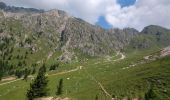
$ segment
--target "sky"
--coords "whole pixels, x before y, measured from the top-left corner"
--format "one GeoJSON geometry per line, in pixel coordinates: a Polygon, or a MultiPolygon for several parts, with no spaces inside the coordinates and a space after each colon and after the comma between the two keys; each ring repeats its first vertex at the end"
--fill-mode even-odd
{"type": "Polygon", "coordinates": [[[124,28],[129,27],[138,29],[139,31],[143,29],[145,26],[152,25],[159,25],[168,28],[170,28],[170,15],[169,11],[170,7],[170,0],[0,0],[1,1],[6,3],[9,5],[26,7],[30,7],[35,8],[48,10],[53,9],[58,9],[63,10],[69,13],[70,15],[81,18],[86,21],[94,25],[96,24],[101,26],[102,27],[107,29],[110,28],[124,28]]]}

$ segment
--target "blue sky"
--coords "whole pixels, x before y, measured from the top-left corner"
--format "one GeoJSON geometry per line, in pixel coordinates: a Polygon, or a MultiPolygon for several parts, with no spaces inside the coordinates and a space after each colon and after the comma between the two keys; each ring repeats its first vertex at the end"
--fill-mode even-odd
{"type": "MultiPolygon", "coordinates": [[[[106,29],[108,29],[112,28],[112,25],[107,22],[104,16],[100,16],[97,23],[96,24],[106,29]]],[[[135,0],[117,0],[117,2],[123,9],[123,7],[127,7],[133,5],[135,5],[133,4],[137,1],[135,0]]]]}
{"type": "Polygon", "coordinates": [[[135,0],[117,0],[117,2],[122,6],[120,7],[124,7],[132,5],[137,1],[135,0]]]}
{"type": "Polygon", "coordinates": [[[112,24],[111,26],[106,20],[104,16],[100,16],[98,22],[96,24],[106,29],[108,29],[112,28],[112,24]]]}

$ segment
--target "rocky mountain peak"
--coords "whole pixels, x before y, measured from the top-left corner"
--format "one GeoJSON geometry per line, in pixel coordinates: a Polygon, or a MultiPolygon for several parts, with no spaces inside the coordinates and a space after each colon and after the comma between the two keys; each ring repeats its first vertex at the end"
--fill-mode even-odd
{"type": "Polygon", "coordinates": [[[54,9],[52,10],[47,11],[44,13],[48,15],[60,17],[69,16],[67,13],[61,10],[54,9]]]}
{"type": "Polygon", "coordinates": [[[3,9],[7,7],[7,6],[4,2],[0,2],[0,9],[3,9]]]}
{"type": "MultiPolygon", "coordinates": [[[[98,56],[109,55],[116,51],[118,51],[122,50],[126,48],[130,45],[131,45],[131,47],[139,48],[137,47],[144,48],[149,47],[149,46],[154,44],[153,40],[154,41],[159,41],[157,42],[163,41],[160,43],[165,44],[169,44],[170,39],[168,37],[169,35],[167,29],[157,26],[152,25],[144,28],[142,32],[138,32],[137,30],[133,28],[129,28],[119,29],[118,28],[112,29],[107,30],[95,25],[93,25],[79,18],[76,18],[71,16],[67,13],[63,11],[55,9],[47,11],[43,11],[32,8],[12,7],[8,6],[7,7],[5,3],[0,3],[2,12],[2,19],[0,20],[6,21],[0,26],[4,27],[2,31],[12,32],[12,36],[18,41],[13,45],[17,45],[19,40],[22,40],[20,36],[16,37],[18,33],[22,33],[22,35],[28,36],[32,39],[33,38],[37,40],[44,40],[39,42],[43,43],[45,41],[50,45],[52,50],[59,50],[62,52],[60,58],[63,59],[68,58],[69,60],[76,55],[77,51],[92,56],[98,56]],[[151,36],[145,36],[147,34],[151,34],[152,36],[152,38],[150,38],[151,36]],[[155,33],[158,34],[157,36],[154,36],[155,33]],[[164,33],[164,35],[159,35],[161,33],[164,33]],[[11,24],[12,23],[15,25],[11,26],[11,24]],[[5,26],[10,26],[6,28],[5,28],[5,26]],[[4,23],[8,23],[7,22],[9,23],[5,25],[4,23]],[[144,37],[142,33],[146,33],[144,34],[144,37]],[[3,17],[4,14],[5,17],[3,17]]],[[[40,43],[32,43],[32,48],[36,45],[40,43]]],[[[24,41],[19,41],[22,42],[24,41]]],[[[45,47],[48,45],[44,46],[45,47]]],[[[39,48],[41,47],[36,47],[39,48]]]]}
{"type": "Polygon", "coordinates": [[[10,6],[6,5],[4,2],[0,2],[0,9],[6,12],[19,13],[41,13],[45,11],[41,9],[29,8],[20,7],[10,6]]]}
{"type": "Polygon", "coordinates": [[[169,30],[160,26],[154,25],[150,25],[145,27],[144,28],[141,32],[141,33],[148,34],[156,34],[168,31],[169,30]]]}

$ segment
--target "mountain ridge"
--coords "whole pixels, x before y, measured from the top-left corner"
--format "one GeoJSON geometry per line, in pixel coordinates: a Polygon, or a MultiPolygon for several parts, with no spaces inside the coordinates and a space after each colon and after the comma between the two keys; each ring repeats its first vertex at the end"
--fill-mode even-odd
{"type": "MultiPolygon", "coordinates": [[[[47,11],[41,12],[20,7],[10,7],[0,3],[0,8],[8,8],[8,10],[0,9],[0,84],[0,100],[22,100],[30,97],[25,95],[31,83],[38,73],[38,70],[41,66],[46,67],[47,72],[45,74],[49,81],[48,83],[49,93],[47,99],[59,99],[61,98],[81,100],[92,100],[96,99],[105,100],[146,100],[146,95],[150,95],[154,94],[154,100],[170,100],[170,78],[169,80],[170,72],[170,30],[156,25],[152,25],[146,26],[141,32],[133,28],[129,28],[119,29],[120,28],[105,29],[99,26],[93,25],[79,18],[74,17],[63,11],[54,9],[47,11]],[[58,86],[56,81],[63,79],[64,87],[61,95],[56,95],[56,88],[58,91],[58,86]],[[152,90],[152,93],[148,92],[152,90]]],[[[39,99],[45,99],[45,97],[39,99]]]]}
{"type": "Polygon", "coordinates": [[[2,9],[7,12],[15,12],[13,13],[22,12],[28,12],[37,13],[41,13],[45,11],[41,9],[40,11],[40,9],[30,8],[19,7],[11,6],[6,5],[4,2],[0,2],[0,9],[2,9]]]}
{"type": "MultiPolygon", "coordinates": [[[[24,41],[21,39],[19,40],[21,43],[24,42],[23,45],[27,45],[27,47],[31,47],[31,49],[36,48],[37,51],[40,50],[40,47],[36,47],[37,43],[33,43],[36,41],[35,39],[41,40],[43,38],[51,45],[53,50],[59,50],[63,53],[62,54],[59,58],[60,59],[68,59],[63,61],[65,61],[70,60],[75,58],[75,50],[79,50],[83,53],[92,56],[100,56],[109,55],[113,53],[113,52],[122,51],[128,47],[139,48],[147,48],[154,44],[151,40],[157,41],[160,42],[157,40],[164,41],[165,39],[161,39],[165,37],[166,41],[170,41],[168,37],[170,32],[169,29],[163,28],[159,26],[153,25],[146,26],[141,32],[133,28],[128,28],[120,29],[116,28],[108,29],[104,29],[98,26],[94,25],[91,24],[79,18],[76,18],[63,11],[54,9],[48,11],[44,11],[42,12],[37,9],[32,11],[31,8],[21,8],[19,7],[16,11],[14,10],[9,10],[7,11],[3,9],[8,8],[14,8],[16,7],[5,6],[7,5],[1,2],[0,5],[5,5],[1,7],[1,20],[5,20],[3,21],[1,30],[3,30],[7,32],[5,33],[10,33],[10,35],[19,36],[15,34],[20,32],[21,37],[16,37],[18,38],[25,37],[24,41]],[[20,26],[16,27],[15,24],[13,27],[9,22],[9,27],[5,28],[3,24],[8,22],[8,20],[15,21],[11,23],[16,23],[20,26]],[[33,38],[28,40],[30,40],[32,44],[25,44],[25,39],[29,37],[29,38],[33,38]],[[155,34],[151,34],[157,32],[158,30],[159,34],[155,36],[155,34]],[[13,28],[17,30],[9,30],[9,28],[13,28]],[[20,9],[24,9],[23,12],[20,12],[20,9]],[[148,31],[150,34],[146,34],[148,31]],[[29,12],[34,12],[32,13],[29,12]],[[21,28],[18,27],[23,27],[21,28]],[[152,30],[157,30],[155,31],[152,30]]],[[[164,43],[164,44],[168,45],[168,42],[164,43]]],[[[18,41],[16,38],[14,39],[18,41]]]]}

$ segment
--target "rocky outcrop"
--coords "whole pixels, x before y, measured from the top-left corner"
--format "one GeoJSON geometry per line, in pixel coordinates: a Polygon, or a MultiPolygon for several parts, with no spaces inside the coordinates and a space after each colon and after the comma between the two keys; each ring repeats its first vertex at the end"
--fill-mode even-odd
{"type": "MultiPolygon", "coordinates": [[[[5,4],[1,2],[0,5],[1,5],[0,9],[1,9],[0,17],[2,27],[6,25],[2,23],[10,22],[9,25],[10,27],[5,27],[7,28],[2,30],[6,32],[4,33],[6,34],[10,33],[9,28],[15,27],[16,26],[10,26],[10,23],[16,24],[16,23],[21,26],[16,27],[18,32],[13,32],[13,35],[16,41],[22,40],[19,36],[15,35],[18,33],[22,33],[25,36],[26,33],[28,37],[33,37],[34,40],[40,40],[43,38],[47,41],[51,48],[62,51],[62,54],[59,59],[63,59],[63,61],[66,57],[69,61],[76,53],[75,50],[79,50],[83,53],[87,54],[91,56],[99,56],[108,55],[116,51],[120,51],[127,47],[140,48],[147,48],[157,42],[161,44],[169,44],[170,38],[167,36],[170,36],[168,32],[170,32],[168,29],[165,29],[161,27],[155,26],[151,26],[145,27],[143,31],[139,32],[135,29],[131,28],[119,29],[113,29],[107,30],[97,26],[89,24],[81,19],[71,16],[65,12],[60,10],[53,10],[47,11],[39,10],[31,8],[13,7],[8,6],[5,4]]],[[[32,44],[22,44],[24,45],[28,45],[25,47],[32,47],[36,45],[33,41],[32,44]]],[[[36,48],[40,48],[38,47],[33,47],[36,48]]]]}
{"type": "Polygon", "coordinates": [[[43,10],[41,10],[33,8],[27,8],[21,7],[7,6],[4,2],[0,2],[0,9],[4,10],[6,12],[21,13],[25,12],[29,13],[27,12],[32,13],[41,13],[45,11],[43,10]]]}
{"type": "Polygon", "coordinates": [[[170,55],[170,46],[169,46],[165,48],[161,51],[160,56],[160,57],[164,57],[168,55],[170,55]]]}

